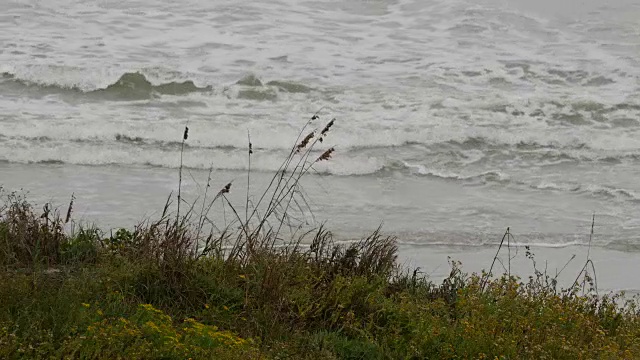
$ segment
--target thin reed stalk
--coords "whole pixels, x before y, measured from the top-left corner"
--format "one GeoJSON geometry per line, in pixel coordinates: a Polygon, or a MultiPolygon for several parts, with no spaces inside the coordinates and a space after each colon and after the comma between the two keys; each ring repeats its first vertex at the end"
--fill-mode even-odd
{"type": "Polygon", "coordinates": [[[248,144],[248,159],[247,182],[247,190],[246,194],[245,213],[245,225],[248,225],[248,219],[250,192],[251,176],[251,163],[253,151],[253,148],[251,140],[250,132],[248,131],[247,130],[248,144]]]}
{"type": "Polygon", "coordinates": [[[189,130],[188,126],[185,126],[185,127],[181,144],[180,161],[179,171],[179,175],[178,192],[177,196],[178,204],[177,202],[176,223],[180,217],[181,194],[182,181],[183,161],[184,149],[186,141],[188,138],[188,134],[189,130]]]}
{"type": "Polygon", "coordinates": [[[484,288],[488,280],[492,275],[493,268],[499,256],[500,251],[504,243],[505,239],[509,236],[510,232],[510,228],[508,226],[507,229],[504,234],[500,242],[499,246],[495,255],[492,261],[489,271],[486,275],[485,279],[483,279],[481,287],[484,291],[484,288]]]}

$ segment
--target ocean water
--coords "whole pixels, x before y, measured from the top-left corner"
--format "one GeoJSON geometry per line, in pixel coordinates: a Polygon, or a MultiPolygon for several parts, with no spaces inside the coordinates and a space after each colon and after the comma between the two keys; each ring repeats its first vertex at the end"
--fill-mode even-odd
{"type": "Polygon", "coordinates": [[[187,1],[147,0],[129,1],[16,0],[0,2],[0,185],[11,190],[25,188],[36,201],[54,200],[62,205],[75,192],[77,215],[106,227],[128,226],[161,210],[168,194],[176,189],[182,131],[187,124],[191,131],[184,154],[186,194],[194,199],[201,191],[211,167],[214,187],[234,181],[234,197],[242,203],[246,189],[248,131],[255,149],[251,168],[256,190],[276,171],[308,117],[319,110],[318,129],[335,116],[336,122],[324,144],[337,148],[333,160],[318,164],[304,186],[314,212],[308,223],[326,222],[338,237],[348,238],[364,234],[382,223],[384,231],[398,236],[405,253],[420,254],[435,245],[474,253],[474,248],[496,244],[508,225],[519,243],[559,249],[588,244],[592,215],[596,216],[593,246],[627,253],[640,251],[640,62],[640,4],[637,0],[585,1],[414,0],[292,1],[187,1]]]}

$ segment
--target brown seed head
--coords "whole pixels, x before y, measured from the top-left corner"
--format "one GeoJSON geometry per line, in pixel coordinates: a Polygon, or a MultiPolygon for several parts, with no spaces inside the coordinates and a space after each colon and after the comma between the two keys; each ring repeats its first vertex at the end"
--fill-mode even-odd
{"type": "Polygon", "coordinates": [[[316,161],[317,162],[325,160],[329,160],[331,158],[332,154],[335,150],[332,146],[331,148],[330,148],[320,155],[316,161]]]}
{"type": "Polygon", "coordinates": [[[71,217],[73,207],[74,199],[75,201],[75,196],[76,195],[72,194],[71,200],[68,208],[65,220],[65,224],[69,222],[71,217]]]}
{"type": "Polygon", "coordinates": [[[335,121],[335,118],[333,118],[324,128],[321,132],[321,136],[327,135],[326,134],[330,129],[333,125],[335,121]]]}
{"type": "Polygon", "coordinates": [[[183,136],[183,140],[186,141],[188,139],[188,135],[189,129],[186,125],[185,128],[183,136]]]}
{"type": "Polygon", "coordinates": [[[313,137],[315,136],[315,131],[313,131],[307,135],[301,142],[302,143],[298,144],[296,152],[300,152],[300,150],[305,148],[313,137]]]}
{"type": "Polygon", "coordinates": [[[232,184],[230,183],[229,183],[223,187],[220,191],[219,193],[221,194],[225,194],[230,192],[230,189],[232,184]]]}

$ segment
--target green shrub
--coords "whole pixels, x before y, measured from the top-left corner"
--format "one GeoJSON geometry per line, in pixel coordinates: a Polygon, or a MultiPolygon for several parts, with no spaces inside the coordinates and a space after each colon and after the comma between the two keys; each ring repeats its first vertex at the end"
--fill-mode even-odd
{"type": "Polygon", "coordinates": [[[98,246],[100,239],[100,234],[98,230],[94,228],[80,228],[75,235],[67,238],[61,244],[60,250],[61,260],[62,264],[85,263],[96,263],[98,256],[98,246]]]}
{"type": "MultiPolygon", "coordinates": [[[[62,351],[63,355],[86,359],[197,359],[211,358],[230,359],[240,356],[244,358],[258,358],[259,354],[252,342],[238,337],[227,331],[221,331],[217,327],[203,324],[193,319],[186,319],[182,325],[175,325],[172,318],[149,304],[142,304],[130,318],[120,317],[106,317],[101,309],[95,309],[96,320],[63,344],[62,351]]],[[[92,305],[86,303],[81,305],[90,313],[92,305]]]]}
{"type": "Polygon", "coordinates": [[[369,359],[374,360],[386,358],[384,352],[376,342],[368,339],[350,338],[342,334],[335,332],[330,332],[322,331],[311,336],[305,347],[319,353],[330,354],[337,359],[352,360],[369,359]]]}

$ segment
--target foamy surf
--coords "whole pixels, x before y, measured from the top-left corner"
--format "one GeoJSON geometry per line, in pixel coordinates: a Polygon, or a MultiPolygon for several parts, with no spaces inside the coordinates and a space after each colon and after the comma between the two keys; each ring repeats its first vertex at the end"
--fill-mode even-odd
{"type": "Polygon", "coordinates": [[[338,5],[327,2],[254,2],[230,4],[200,2],[182,6],[163,0],[151,4],[145,0],[137,2],[105,2],[88,8],[80,3],[0,3],[0,14],[11,21],[0,22],[0,184],[37,189],[46,197],[50,191],[83,195],[97,203],[87,212],[93,218],[106,218],[119,206],[128,206],[117,215],[129,220],[149,211],[174,188],[185,125],[191,130],[182,155],[187,181],[206,179],[210,167],[219,181],[234,181],[234,190],[246,186],[248,136],[253,144],[252,178],[268,178],[276,171],[310,116],[320,109],[320,119],[306,130],[319,130],[334,116],[337,122],[323,145],[336,147],[333,161],[314,166],[307,190],[318,209],[315,217],[328,221],[335,233],[360,234],[384,222],[386,230],[414,243],[495,247],[496,238],[487,236],[509,226],[517,233],[532,235],[516,242],[543,246],[582,247],[593,212],[597,213],[594,244],[632,251],[637,243],[640,154],[640,113],[637,17],[634,8],[616,0],[606,5],[588,1],[577,7],[557,3],[542,7],[537,3],[487,1],[472,6],[459,0],[427,2],[403,1],[350,2],[338,5]],[[141,198],[131,205],[132,195],[141,198]]]}

